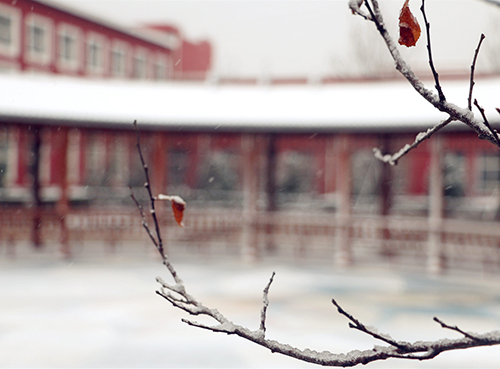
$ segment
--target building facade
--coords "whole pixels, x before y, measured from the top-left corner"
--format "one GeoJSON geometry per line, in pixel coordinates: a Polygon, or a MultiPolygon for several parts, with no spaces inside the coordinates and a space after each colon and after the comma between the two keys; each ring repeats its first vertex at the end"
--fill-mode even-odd
{"type": "Polygon", "coordinates": [[[49,74],[58,74],[81,77],[156,80],[183,79],[186,74],[190,79],[195,71],[197,79],[204,79],[210,68],[210,44],[205,42],[190,49],[182,46],[193,44],[181,38],[180,32],[173,27],[166,26],[161,30],[128,30],[92,17],[79,14],[71,9],[31,0],[22,0],[16,1],[0,0],[0,72],[21,72],[49,74]],[[203,49],[204,65],[198,65],[193,69],[191,58],[199,59],[199,48],[203,49]],[[186,72],[179,64],[180,59],[187,65],[186,72]]]}
{"type": "MultiPolygon", "coordinates": [[[[403,83],[365,83],[318,86],[220,86],[209,84],[136,84],[132,82],[71,80],[52,77],[35,78],[2,76],[0,80],[5,89],[0,92],[0,159],[1,241],[12,244],[21,238],[39,245],[48,240],[61,243],[63,252],[69,256],[73,243],[97,237],[111,237],[110,243],[144,237],[137,214],[129,197],[131,186],[139,193],[145,179],[138,157],[132,121],[136,119],[141,131],[142,146],[149,165],[154,192],[181,195],[188,203],[183,234],[164,217],[170,241],[202,244],[221,239],[254,260],[271,251],[299,255],[311,255],[339,266],[382,258],[412,265],[424,264],[432,272],[454,267],[500,270],[500,232],[497,223],[500,200],[500,161],[497,148],[461,126],[450,126],[412,151],[395,166],[384,165],[373,156],[374,146],[386,153],[396,151],[442,118],[403,83]],[[387,108],[387,102],[398,101],[397,107],[387,108]]],[[[499,80],[477,81],[477,96],[485,106],[493,106],[499,80]]],[[[467,81],[456,85],[451,94],[467,90],[467,81]]]]}

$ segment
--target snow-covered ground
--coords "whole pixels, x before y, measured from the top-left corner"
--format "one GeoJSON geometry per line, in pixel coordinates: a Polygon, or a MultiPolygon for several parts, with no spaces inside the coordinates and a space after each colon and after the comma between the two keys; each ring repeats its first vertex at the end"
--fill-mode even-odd
{"type": "MultiPolygon", "coordinates": [[[[271,352],[237,337],[214,333],[187,326],[179,320],[186,315],[173,308],[154,292],[157,287],[155,276],[169,277],[159,261],[151,254],[118,254],[99,257],[79,257],[70,261],[57,259],[52,255],[20,255],[14,260],[0,253],[0,367],[142,367],[267,367],[314,367],[271,352]]],[[[444,330],[431,320],[435,315],[449,324],[471,331],[483,332],[500,329],[500,276],[475,277],[455,276],[436,277],[392,271],[382,267],[367,269],[356,268],[340,271],[326,265],[297,264],[264,262],[254,265],[245,264],[236,259],[208,260],[183,255],[174,261],[190,292],[211,307],[216,307],[233,321],[254,328],[258,328],[263,288],[274,270],[277,274],[269,295],[270,301],[267,336],[299,347],[344,352],[353,349],[368,349],[380,343],[347,327],[347,322],[330,303],[332,296],[346,309],[366,324],[374,326],[397,339],[409,341],[461,337],[456,333],[444,330]]],[[[444,353],[429,362],[408,362],[392,360],[370,364],[374,368],[500,368],[500,347],[491,347],[444,353]]]]}

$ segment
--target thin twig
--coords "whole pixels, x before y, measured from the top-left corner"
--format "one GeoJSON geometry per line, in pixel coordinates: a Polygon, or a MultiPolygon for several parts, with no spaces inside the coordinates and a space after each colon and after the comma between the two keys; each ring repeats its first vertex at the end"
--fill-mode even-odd
{"type": "Polygon", "coordinates": [[[449,118],[427,130],[427,131],[418,133],[412,144],[407,144],[397,152],[394,154],[383,154],[378,147],[373,149],[375,157],[383,162],[388,163],[393,166],[397,164],[400,158],[407,154],[410,151],[415,148],[421,143],[425,140],[428,139],[435,133],[446,126],[450,123],[456,119],[450,117],[449,118]]]}
{"type": "Polygon", "coordinates": [[[155,227],[156,239],[153,235],[146,221],[144,210],[132,193],[132,196],[141,214],[143,221],[143,225],[161,256],[163,263],[168,269],[179,289],[184,290],[184,285],[173,265],[168,258],[165,252],[159,224],[156,214],[155,205],[155,197],[152,192],[150,181],[148,166],[145,161],[141,146],[140,133],[138,128],[137,121],[134,121],[133,125],[136,132],[136,144],[141,163],[144,171],[146,181],[144,186],[147,190],[150,201],[151,210],[150,211],[155,227]]]}
{"type": "Polygon", "coordinates": [[[456,326],[450,326],[443,322],[443,321],[436,317],[434,317],[433,320],[441,325],[442,328],[444,328],[456,331],[460,333],[466,337],[471,339],[474,340],[481,340],[481,339],[462,330],[456,326]]]}
{"type": "Polygon", "coordinates": [[[260,326],[260,330],[264,337],[266,330],[266,319],[267,309],[269,305],[268,293],[275,276],[275,272],[273,272],[271,277],[268,283],[263,291],[263,306],[261,312],[260,326]]]}
{"type": "Polygon", "coordinates": [[[478,109],[480,112],[483,119],[485,125],[490,131],[496,142],[497,146],[499,146],[500,148],[500,140],[498,136],[498,132],[497,131],[493,129],[488,120],[485,113],[485,110],[478,104],[477,99],[474,99],[474,104],[478,109]]]}
{"type": "Polygon", "coordinates": [[[382,35],[387,32],[384,26],[383,27],[383,23],[380,22],[380,18],[376,16],[370,5],[369,1],[365,1],[365,3],[364,3],[370,14],[370,20],[372,20],[375,24],[380,34],[382,35]]]}
{"type": "Polygon", "coordinates": [[[144,210],[142,206],[138,201],[131,187],[129,187],[131,191],[131,197],[133,200],[140,213],[142,219],[142,223],[143,227],[146,231],[151,240],[157,249],[158,249],[158,244],[156,239],[152,233],[147,222],[144,210]]]}
{"type": "Polygon", "coordinates": [[[137,124],[137,120],[133,123],[136,133],[136,137],[137,141],[136,145],[139,153],[141,163],[144,170],[145,177],[146,181],[144,185],[148,192],[149,198],[150,199],[151,213],[153,220],[157,237],[157,243],[156,245],[159,252],[163,259],[165,255],[164,247],[159,224],[156,214],[155,203],[155,198],[152,192],[148,166],[145,161],[141,148],[140,141],[140,133],[137,124]]]}
{"type": "Polygon", "coordinates": [[[430,28],[430,23],[428,22],[425,10],[425,0],[422,0],[422,4],[420,8],[423,15],[426,28],[427,44],[427,48],[429,60],[429,64],[435,81],[435,86],[438,92],[439,98],[441,102],[447,101],[446,100],[439,81],[439,77],[438,73],[435,68],[433,60],[431,45],[430,28]]]}
{"type": "Polygon", "coordinates": [[[335,299],[332,299],[332,303],[336,306],[339,313],[349,319],[353,323],[349,323],[349,327],[355,329],[359,330],[377,339],[387,343],[402,350],[406,350],[408,348],[408,344],[399,342],[396,341],[387,335],[382,335],[367,327],[357,319],[350,314],[346,311],[337,303],[335,299]]]}
{"type": "MultiPolygon", "coordinates": [[[[393,358],[416,360],[427,360],[433,358],[442,352],[473,347],[495,345],[500,344],[500,333],[494,332],[487,335],[479,336],[473,341],[468,337],[455,340],[442,340],[426,342],[421,341],[412,343],[396,341],[387,335],[378,334],[374,329],[367,327],[353,316],[345,311],[336,301],[332,300],[339,312],[350,320],[349,326],[390,345],[386,347],[377,346],[370,350],[361,351],[356,350],[346,353],[336,354],[328,351],[318,352],[308,349],[303,350],[274,340],[265,339],[267,309],[269,304],[268,297],[269,290],[276,274],[273,273],[263,292],[263,307],[261,311],[260,329],[253,331],[231,322],[221,313],[217,309],[209,308],[187,293],[183,283],[165,254],[160,252],[164,264],[168,269],[175,281],[175,285],[170,285],[157,278],[162,287],[157,293],[168,301],[176,308],[180,309],[193,316],[202,315],[214,319],[218,324],[214,326],[183,319],[183,322],[196,327],[238,336],[255,343],[273,352],[279,353],[299,360],[320,365],[345,367],[393,358]]],[[[139,136],[137,145],[147,180],[146,186],[152,205],[155,199],[149,186],[149,176],[147,172],[147,166],[142,155],[139,136]]],[[[143,225],[154,244],[155,239],[147,223],[144,211],[132,192],[132,197],[141,214],[143,225]]],[[[159,227],[156,227],[157,235],[161,241],[159,233],[159,227]]],[[[157,246],[158,251],[163,250],[157,246]]],[[[152,212],[155,220],[156,215],[152,212]]]]}
{"type": "Polygon", "coordinates": [[[481,34],[480,39],[474,54],[473,61],[471,65],[470,82],[469,94],[468,99],[468,109],[472,111],[472,98],[473,88],[475,84],[474,79],[475,68],[480,48],[482,43],[485,38],[485,34],[481,34]]]}
{"type": "Polygon", "coordinates": [[[366,1],[364,0],[349,0],[349,9],[350,7],[352,13],[360,16],[366,20],[373,20],[370,18],[371,17],[367,15],[360,9],[361,5],[366,1]]]}

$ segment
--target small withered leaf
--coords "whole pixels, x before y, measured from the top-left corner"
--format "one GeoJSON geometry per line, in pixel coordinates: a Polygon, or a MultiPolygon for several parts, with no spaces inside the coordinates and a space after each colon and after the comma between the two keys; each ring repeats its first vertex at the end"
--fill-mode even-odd
{"type": "Polygon", "coordinates": [[[415,46],[417,42],[420,37],[421,31],[418,21],[412,13],[409,7],[409,0],[406,0],[401,10],[399,18],[399,34],[400,36],[398,41],[400,45],[403,45],[407,47],[415,46]]]}
{"type": "Polygon", "coordinates": [[[184,226],[183,222],[183,216],[186,205],[186,203],[182,201],[175,201],[178,199],[172,199],[171,202],[174,217],[178,225],[182,227],[184,226]]]}

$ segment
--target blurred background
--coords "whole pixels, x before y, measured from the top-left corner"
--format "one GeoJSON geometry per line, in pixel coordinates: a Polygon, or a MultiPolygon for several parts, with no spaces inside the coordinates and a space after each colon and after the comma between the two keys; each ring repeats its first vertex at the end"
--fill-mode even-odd
{"type": "MultiPolygon", "coordinates": [[[[244,322],[257,317],[260,292],[276,267],[291,279],[278,310],[292,321],[303,320],[296,328],[320,346],[330,342],[321,324],[302,319],[311,312],[293,302],[294,283],[302,281],[296,293],[331,318],[329,299],[340,295],[377,323],[405,334],[413,334],[405,322],[439,314],[470,323],[470,329],[495,330],[499,319],[497,278],[500,270],[500,159],[498,149],[462,126],[454,123],[401,159],[396,166],[385,165],[373,156],[374,147],[389,154],[412,142],[417,134],[447,118],[428,105],[395,71],[387,50],[372,24],[352,15],[344,0],[290,1],[182,1],[0,0],[0,277],[3,288],[0,343],[12,349],[0,355],[0,366],[135,366],[285,366],[302,365],[271,356],[240,355],[249,347],[244,343],[225,359],[213,358],[211,350],[223,353],[210,334],[179,326],[177,313],[153,296],[153,277],[164,272],[130,196],[131,192],[147,207],[144,172],[139,160],[133,123],[137,120],[154,194],[180,195],[187,203],[183,228],[176,226],[169,204],[157,203],[167,251],[204,297],[237,313],[244,322]],[[187,350],[192,339],[207,352],[203,359],[159,353],[161,340],[172,346],[178,337],[186,337],[174,351],[187,350]],[[124,329],[129,355],[119,356],[121,344],[110,347],[124,329]],[[166,315],[175,315],[175,322],[156,329],[166,315]],[[59,361],[57,347],[72,352],[59,361]],[[47,334],[46,348],[32,351],[47,334]],[[93,324],[109,331],[88,331],[93,324]]],[[[497,113],[500,63],[500,6],[493,1],[461,0],[427,2],[427,15],[431,23],[434,58],[447,100],[466,107],[471,63],[481,32],[487,36],[477,62],[474,94],[495,127],[500,121],[497,113]]],[[[416,47],[400,51],[429,89],[434,83],[427,64],[425,38],[416,47]]],[[[381,1],[389,29],[397,39],[397,20],[402,1],[381,1]]],[[[423,26],[418,2],[409,5],[423,26]]],[[[287,339],[285,324],[275,329],[287,339]]],[[[420,324],[417,333],[427,332],[427,325],[420,324]]],[[[469,357],[482,356],[472,349],[469,357]]]]}

